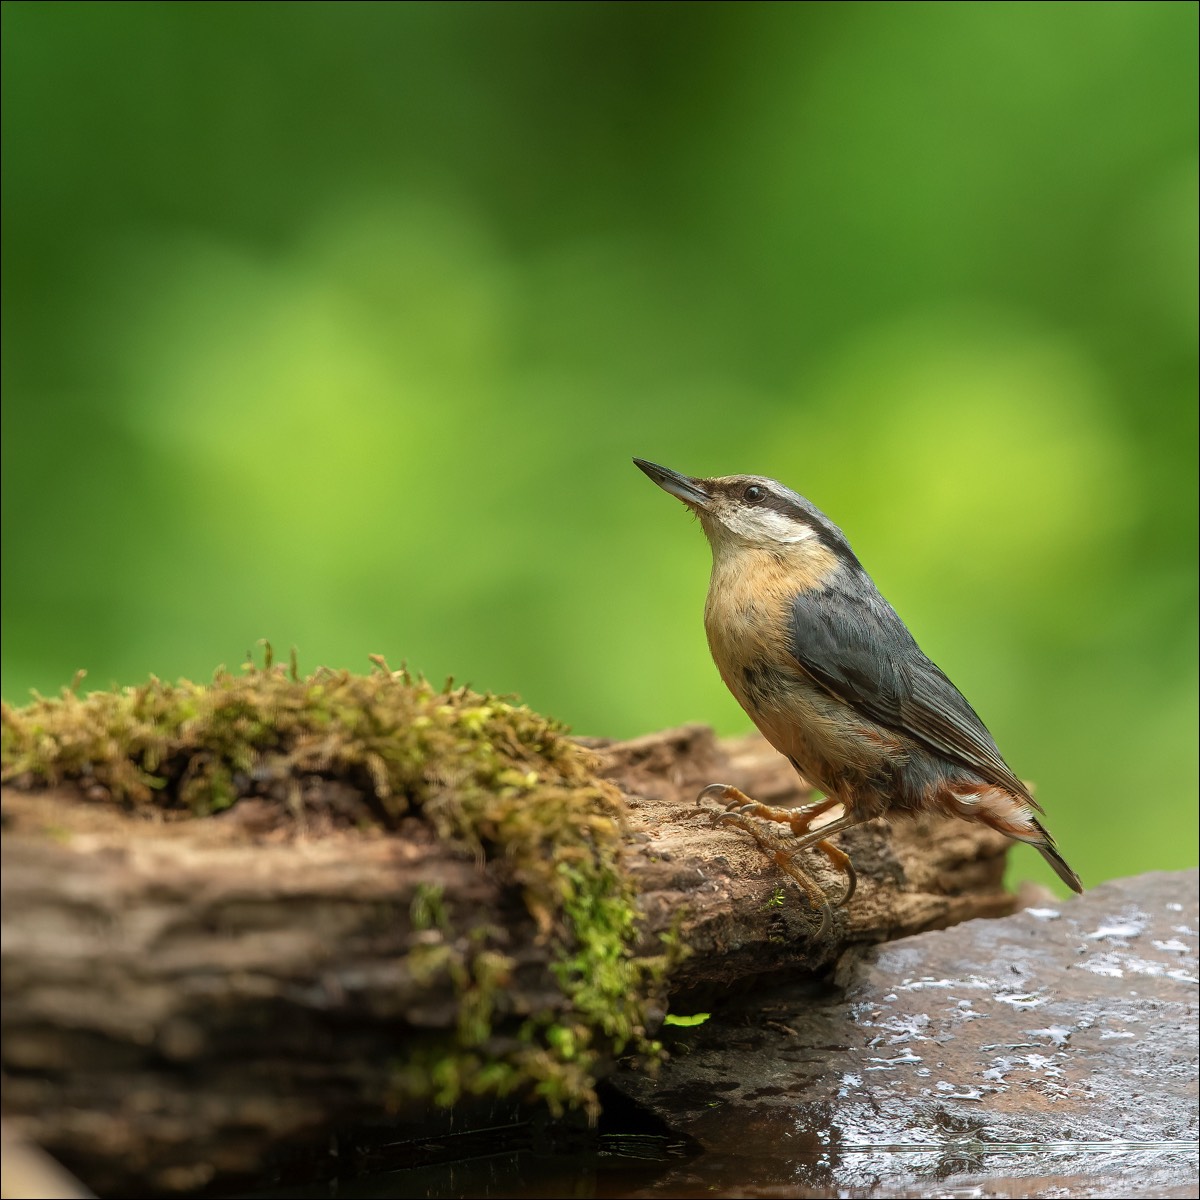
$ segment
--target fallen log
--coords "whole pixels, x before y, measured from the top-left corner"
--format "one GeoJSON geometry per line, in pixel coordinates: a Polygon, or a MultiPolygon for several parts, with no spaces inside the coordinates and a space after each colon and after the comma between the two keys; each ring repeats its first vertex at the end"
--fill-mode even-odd
{"type": "Polygon", "coordinates": [[[387,1113],[415,1122],[431,1107],[474,1095],[514,1093],[563,1106],[594,1104],[593,1083],[624,1045],[654,1058],[653,1032],[669,1002],[685,1005],[754,980],[828,968],[845,948],[1014,910],[1014,898],[1002,888],[1006,840],[987,829],[938,818],[864,826],[841,839],[860,870],[859,894],[821,937],[819,915],[742,832],[718,827],[693,798],[703,785],[720,779],[775,804],[804,799],[792,770],[757,736],[719,743],[705,727],[692,726],[627,742],[588,742],[602,786],[620,789],[625,810],[610,898],[589,896],[590,914],[572,913],[573,940],[541,907],[529,881],[487,846],[449,837],[414,807],[388,827],[344,827],[328,815],[364,804],[361,787],[322,775],[293,780],[281,793],[296,819],[281,825],[278,802],[250,796],[203,820],[174,820],[88,795],[78,786],[3,789],[3,1112],[21,1137],[47,1150],[100,1194],[179,1192],[255,1177],[273,1157],[302,1141],[387,1113]],[[640,916],[629,952],[583,953],[592,920],[619,922],[626,887],[640,916]],[[610,1000],[624,988],[629,1007],[610,1000]]]}
{"type": "MultiPolygon", "coordinates": [[[[893,822],[875,821],[847,832],[838,840],[857,865],[860,886],[851,904],[836,911],[833,926],[824,939],[816,937],[820,919],[800,893],[744,833],[713,825],[712,810],[695,805],[696,794],[712,781],[729,782],[758,800],[783,806],[805,802],[811,793],[784,759],[757,734],[719,742],[707,726],[691,725],[625,742],[588,741],[601,758],[601,774],[617,783],[626,798],[630,844],[625,857],[645,919],[643,942],[675,927],[691,953],[671,968],[668,990],[677,1003],[692,1003],[739,984],[762,982],[775,974],[819,970],[834,963],[849,945],[888,940],[978,917],[1005,916],[1016,908],[1016,898],[1002,887],[1009,839],[966,822],[934,816],[893,822]]],[[[835,896],[844,883],[817,854],[806,863],[835,896]]]]}

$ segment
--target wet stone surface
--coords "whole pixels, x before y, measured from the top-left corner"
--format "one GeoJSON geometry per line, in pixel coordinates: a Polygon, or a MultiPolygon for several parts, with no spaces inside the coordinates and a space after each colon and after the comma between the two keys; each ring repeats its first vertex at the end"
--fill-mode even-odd
{"type": "Polygon", "coordinates": [[[667,1171],[635,1195],[712,1195],[1195,1196],[1197,1192],[1197,873],[1144,875],[1102,885],[1081,897],[996,920],[979,920],[875,947],[843,960],[835,986],[794,985],[747,997],[692,1030],[680,1031],[669,1063],[656,1079],[621,1074],[615,1085],[679,1132],[697,1139],[704,1153],[667,1171]]]}

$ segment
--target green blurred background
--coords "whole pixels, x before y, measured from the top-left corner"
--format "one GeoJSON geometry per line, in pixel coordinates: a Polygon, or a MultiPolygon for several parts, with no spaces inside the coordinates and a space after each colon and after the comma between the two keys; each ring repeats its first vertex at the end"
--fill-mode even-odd
{"type": "MultiPolygon", "coordinates": [[[[1196,6],[1190,3],[12,4],[4,4],[3,695],[56,690],[83,666],[91,686],[209,673],[265,636],[303,663],[368,668],[367,653],[523,698],[587,734],[628,735],[699,719],[730,733],[749,728],[708,658],[701,623],[709,557],[700,529],[629,463],[634,453],[692,474],[767,473],[799,489],[832,515],[928,652],[974,702],[1017,771],[1035,782],[1063,849],[1086,880],[1196,862],[1196,6]]],[[[1017,873],[1050,881],[1036,855],[1021,853],[1017,873]]]]}

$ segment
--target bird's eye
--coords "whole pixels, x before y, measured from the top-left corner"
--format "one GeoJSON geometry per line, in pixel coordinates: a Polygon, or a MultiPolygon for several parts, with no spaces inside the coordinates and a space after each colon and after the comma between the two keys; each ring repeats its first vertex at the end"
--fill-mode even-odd
{"type": "Polygon", "coordinates": [[[762,501],[766,495],[766,489],[756,484],[751,484],[744,489],[743,498],[747,503],[756,504],[762,501]]]}

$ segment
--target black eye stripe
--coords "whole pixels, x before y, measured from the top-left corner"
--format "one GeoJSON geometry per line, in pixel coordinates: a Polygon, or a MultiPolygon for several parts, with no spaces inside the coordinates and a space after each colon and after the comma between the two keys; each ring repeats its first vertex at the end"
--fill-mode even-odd
{"type": "Polygon", "coordinates": [[[782,515],[799,520],[808,521],[811,517],[804,509],[786,497],[770,493],[765,498],[765,505],[782,515]]]}
{"type": "Polygon", "coordinates": [[[808,501],[773,481],[749,482],[745,477],[705,481],[707,486],[721,493],[730,501],[770,509],[793,521],[803,523],[813,530],[820,542],[843,560],[857,569],[861,569],[857,559],[839,528],[808,501]],[[746,496],[752,489],[762,494],[755,497],[746,496]]]}
{"type": "Polygon", "coordinates": [[[820,534],[835,535],[836,531],[828,523],[815,513],[807,510],[785,496],[778,495],[768,492],[764,498],[763,505],[791,519],[808,525],[820,534]]]}

